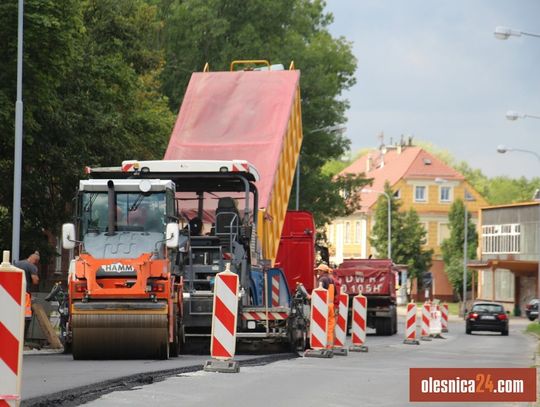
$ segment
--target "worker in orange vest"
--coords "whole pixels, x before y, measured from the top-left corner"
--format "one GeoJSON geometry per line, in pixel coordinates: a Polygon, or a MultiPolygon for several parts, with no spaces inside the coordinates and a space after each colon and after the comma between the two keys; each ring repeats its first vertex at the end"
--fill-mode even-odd
{"type": "Polygon", "coordinates": [[[38,269],[37,266],[40,260],[40,256],[38,251],[34,251],[27,259],[19,261],[14,261],[14,266],[21,269],[25,272],[26,284],[25,311],[25,331],[27,331],[29,323],[32,317],[31,300],[31,295],[30,291],[31,285],[38,285],[39,283],[38,269]]]}
{"type": "Polygon", "coordinates": [[[328,290],[328,295],[327,299],[328,307],[328,321],[327,344],[327,349],[332,349],[334,345],[334,333],[336,320],[335,319],[335,312],[334,299],[336,295],[335,288],[335,284],[331,274],[333,270],[325,264],[321,263],[314,269],[317,275],[317,279],[318,285],[322,285],[322,287],[328,290]]]}

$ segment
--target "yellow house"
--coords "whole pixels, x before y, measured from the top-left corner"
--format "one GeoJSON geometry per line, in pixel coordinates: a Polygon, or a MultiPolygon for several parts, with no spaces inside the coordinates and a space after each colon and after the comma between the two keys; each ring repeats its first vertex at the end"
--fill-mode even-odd
{"type": "Polygon", "coordinates": [[[441,255],[440,245],[449,235],[448,213],[455,199],[462,199],[476,224],[479,209],[487,204],[484,198],[465,180],[464,176],[441,160],[420,147],[404,145],[383,146],[363,156],[341,172],[343,173],[364,173],[367,178],[373,178],[373,183],[368,192],[361,193],[361,210],[347,217],[335,219],[327,228],[327,236],[332,249],[331,261],[335,264],[340,264],[344,258],[364,258],[377,255],[369,242],[369,235],[373,225],[373,217],[378,198],[384,190],[385,181],[390,184],[395,198],[400,199],[402,212],[414,207],[427,233],[426,249],[434,249],[433,263],[431,271],[434,279],[433,296],[442,299],[451,299],[453,293],[445,273],[441,255]]]}

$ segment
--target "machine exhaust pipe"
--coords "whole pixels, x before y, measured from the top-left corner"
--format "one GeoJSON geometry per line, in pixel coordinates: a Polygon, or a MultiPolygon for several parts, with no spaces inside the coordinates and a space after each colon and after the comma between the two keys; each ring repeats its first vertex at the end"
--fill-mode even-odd
{"type": "Polygon", "coordinates": [[[115,235],[116,215],[116,199],[114,186],[114,182],[110,179],[107,183],[108,191],[108,230],[106,235],[111,236],[115,235]]]}

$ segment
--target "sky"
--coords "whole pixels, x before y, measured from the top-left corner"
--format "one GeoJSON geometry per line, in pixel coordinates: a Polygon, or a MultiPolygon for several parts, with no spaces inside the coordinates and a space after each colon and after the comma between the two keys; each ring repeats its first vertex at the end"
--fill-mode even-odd
{"type": "Polygon", "coordinates": [[[352,143],[351,148],[353,152],[366,147],[376,147],[379,143],[378,135],[383,131],[386,142],[399,140],[402,134],[434,145],[450,153],[459,161],[464,160],[488,176],[533,177],[540,176],[540,159],[529,153],[517,152],[497,153],[497,146],[529,150],[540,154],[540,119],[530,118],[508,121],[505,116],[508,109],[540,116],[540,38],[526,36],[514,37],[504,41],[498,40],[493,35],[496,26],[505,26],[525,32],[540,34],[540,0],[327,0],[326,10],[335,16],[329,29],[333,36],[343,36],[353,43],[353,52],[357,60],[356,85],[341,96],[350,102],[346,134],[352,143]]]}

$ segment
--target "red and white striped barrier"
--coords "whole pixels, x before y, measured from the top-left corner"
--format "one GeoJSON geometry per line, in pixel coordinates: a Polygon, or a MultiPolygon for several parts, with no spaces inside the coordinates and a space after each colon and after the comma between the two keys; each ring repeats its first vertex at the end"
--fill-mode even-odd
{"type": "Polygon", "coordinates": [[[214,286],[214,295],[211,340],[211,346],[210,351],[212,360],[205,362],[204,371],[225,372],[239,372],[239,363],[232,360],[235,353],[238,304],[239,278],[237,274],[231,272],[228,263],[226,270],[220,273],[216,274],[214,286]]]}
{"type": "Polygon", "coordinates": [[[431,304],[430,311],[430,316],[431,316],[429,328],[430,337],[441,338],[441,334],[442,330],[441,314],[440,309],[438,304],[431,304]]]}
{"type": "Polygon", "coordinates": [[[18,406],[21,394],[22,360],[24,341],[24,325],[26,281],[23,271],[12,266],[9,262],[9,252],[4,250],[3,261],[0,266],[0,406],[18,406]]]}
{"type": "Polygon", "coordinates": [[[338,297],[339,303],[337,321],[335,328],[334,354],[339,355],[345,356],[348,354],[346,346],[347,323],[348,321],[348,311],[349,295],[345,292],[341,292],[338,297]]]}
{"type": "MultiPolygon", "coordinates": [[[[258,312],[251,311],[247,312],[242,312],[241,316],[243,320],[267,320],[267,316],[266,312],[258,312]]],[[[285,320],[289,317],[288,312],[279,312],[270,311],[268,314],[268,320],[285,320]]]]}
{"type": "Polygon", "coordinates": [[[364,352],[368,352],[368,347],[364,345],[366,340],[366,329],[367,307],[367,298],[361,294],[359,294],[353,298],[352,305],[352,346],[348,348],[351,351],[364,352]]]}
{"type": "Polygon", "coordinates": [[[272,287],[271,306],[274,307],[278,307],[280,304],[280,275],[276,274],[272,276],[272,287]]]}
{"type": "Polygon", "coordinates": [[[333,357],[333,353],[332,350],[326,349],[327,343],[328,321],[328,291],[321,286],[313,290],[311,296],[311,310],[310,333],[310,341],[311,349],[306,350],[303,356],[310,357],[320,357],[324,358],[333,357]]]}
{"type": "Polygon", "coordinates": [[[407,305],[406,320],[405,340],[404,341],[405,344],[414,344],[418,345],[421,343],[416,339],[417,327],[417,308],[416,303],[412,302],[407,305]]]}
{"type": "Polygon", "coordinates": [[[448,314],[449,316],[448,304],[444,303],[443,305],[442,303],[441,311],[442,321],[441,319],[442,325],[442,332],[444,333],[448,332],[448,314]]]}
{"type": "Polygon", "coordinates": [[[431,309],[431,305],[427,302],[425,302],[422,307],[422,311],[421,332],[421,340],[427,341],[431,341],[430,335],[430,331],[431,309]]]}

